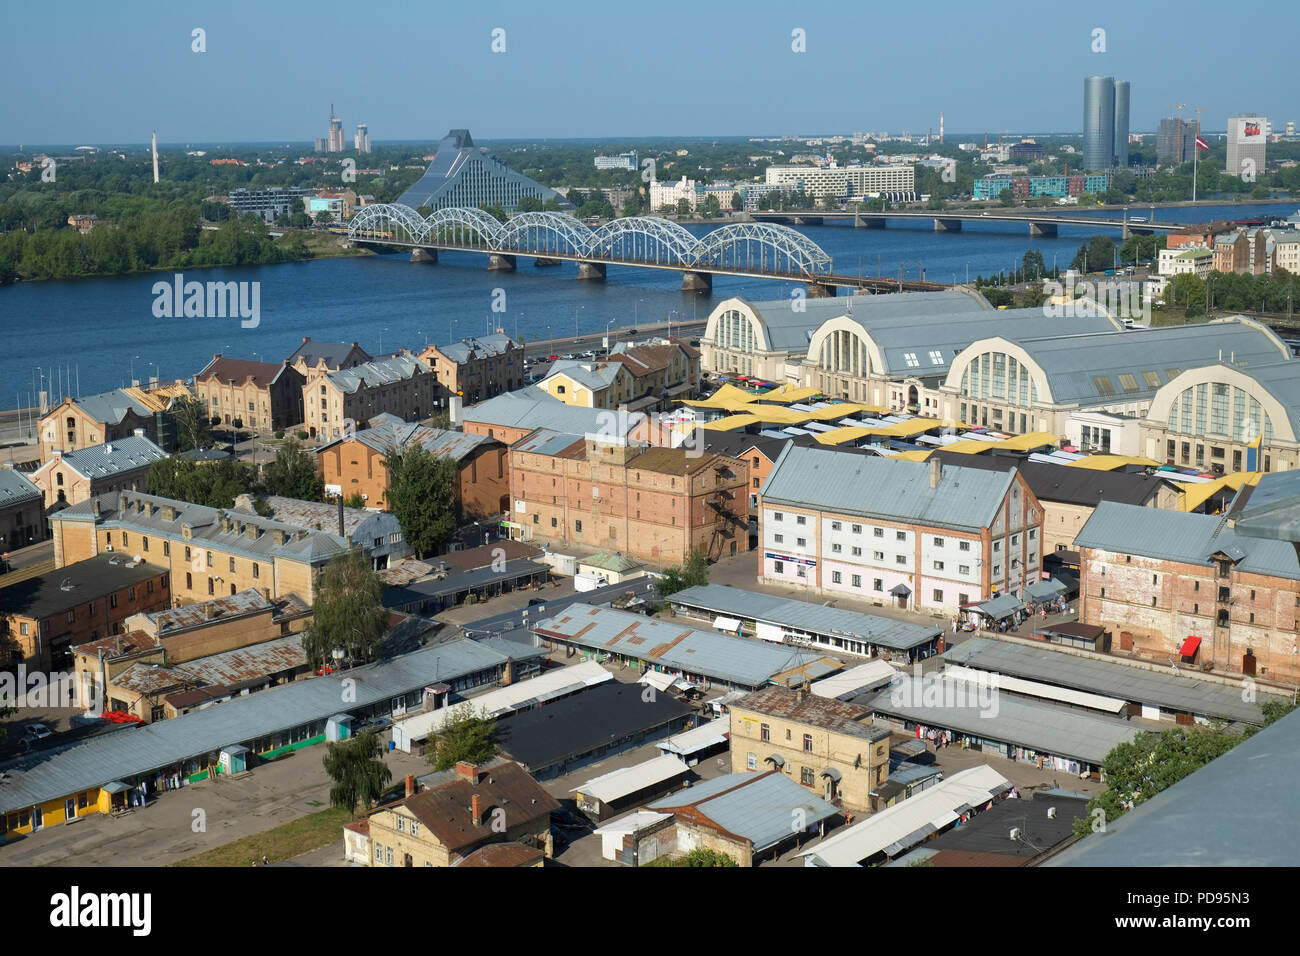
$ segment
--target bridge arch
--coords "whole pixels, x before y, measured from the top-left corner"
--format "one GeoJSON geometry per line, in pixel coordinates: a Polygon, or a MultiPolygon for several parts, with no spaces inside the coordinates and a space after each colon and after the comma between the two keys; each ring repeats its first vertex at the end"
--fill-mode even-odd
{"type": "Polygon", "coordinates": [[[380,240],[387,239],[419,243],[426,237],[427,223],[410,207],[400,204],[374,204],[365,207],[349,222],[348,235],[351,240],[380,240]]]}
{"type": "Polygon", "coordinates": [[[481,209],[465,207],[453,207],[436,210],[426,218],[426,238],[431,241],[439,241],[457,245],[478,246],[488,249],[495,249],[499,244],[503,226],[496,218],[481,209]]]}
{"type": "Polygon", "coordinates": [[[529,254],[566,253],[578,256],[585,256],[590,242],[594,235],[591,229],[573,217],[562,213],[552,212],[528,212],[513,217],[503,224],[498,235],[497,251],[505,253],[529,254]]]}
{"type": "Polygon", "coordinates": [[[593,233],[588,245],[587,254],[593,257],[618,257],[637,262],[650,262],[658,264],[691,264],[700,241],[678,223],[659,217],[629,217],[611,220],[593,233]]]}
{"type": "Polygon", "coordinates": [[[739,223],[721,227],[710,232],[700,240],[696,247],[693,264],[810,276],[831,274],[832,258],[814,242],[790,227],[767,223],[739,223]]]}

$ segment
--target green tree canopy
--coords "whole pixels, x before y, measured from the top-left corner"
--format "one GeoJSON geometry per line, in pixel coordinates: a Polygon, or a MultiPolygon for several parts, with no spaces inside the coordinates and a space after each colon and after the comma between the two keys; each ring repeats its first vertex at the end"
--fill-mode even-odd
{"type": "Polygon", "coordinates": [[[177,443],[176,450],[181,451],[211,447],[213,440],[208,412],[203,403],[193,398],[181,397],[174,402],[168,413],[172,419],[175,429],[177,443]]]}
{"type": "Polygon", "coordinates": [[[452,460],[437,457],[417,444],[401,450],[390,450],[384,457],[389,478],[386,505],[400,523],[405,541],[416,551],[418,558],[435,553],[447,540],[457,523],[456,489],[459,476],[456,464],[452,460]]]}
{"type": "Polygon", "coordinates": [[[295,437],[278,449],[275,460],[263,468],[263,484],[267,493],[316,502],[322,501],[324,494],[323,479],[317,470],[315,456],[303,448],[295,437]]]}
{"type": "Polygon", "coordinates": [[[351,816],[355,817],[356,808],[362,804],[367,810],[380,799],[392,778],[391,770],[383,763],[381,743],[377,735],[371,732],[363,732],[356,737],[335,743],[329,743],[323,761],[324,769],[333,782],[329,795],[331,806],[348,809],[351,816]]]}
{"type": "Polygon", "coordinates": [[[1193,727],[1178,727],[1158,732],[1140,731],[1132,741],[1119,744],[1106,756],[1101,769],[1108,788],[1088,803],[1086,818],[1075,818],[1074,827],[1076,835],[1085,836],[1092,831],[1096,810],[1104,812],[1104,822],[1110,823],[1229,750],[1244,738],[1228,734],[1222,730],[1193,727]]]}
{"type": "Polygon", "coordinates": [[[200,463],[174,457],[154,461],[150,468],[147,481],[148,493],[162,497],[176,499],[216,508],[232,508],[236,497],[254,490],[256,483],[255,474],[250,466],[231,459],[200,463]]]}
{"type": "Polygon", "coordinates": [[[460,761],[477,764],[486,761],[497,753],[497,722],[469,705],[456,710],[431,737],[432,746],[425,748],[428,764],[436,771],[448,770],[460,761]]]}
{"type": "Polygon", "coordinates": [[[376,646],[386,630],[388,613],[382,603],[384,586],[362,550],[354,549],[335,555],[321,573],[318,584],[311,625],[302,633],[302,645],[313,671],[330,659],[335,648],[343,649],[347,657],[353,660],[368,660],[373,657],[376,646]]]}
{"type": "Polygon", "coordinates": [[[707,558],[703,549],[697,548],[692,551],[684,565],[676,565],[665,569],[663,576],[656,584],[656,589],[661,596],[666,596],[691,587],[708,584],[708,567],[707,558]]]}

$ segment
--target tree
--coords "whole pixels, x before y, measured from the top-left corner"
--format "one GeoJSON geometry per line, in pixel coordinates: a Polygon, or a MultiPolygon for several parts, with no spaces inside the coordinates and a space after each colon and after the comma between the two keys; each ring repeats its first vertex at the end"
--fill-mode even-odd
{"type": "Polygon", "coordinates": [[[334,649],[342,649],[348,658],[354,660],[368,660],[372,658],[376,645],[386,630],[388,613],[382,603],[384,585],[361,550],[355,548],[335,555],[319,576],[312,624],[302,634],[302,645],[313,670],[320,668],[331,656],[334,649]]]}
{"type": "Polygon", "coordinates": [[[479,208],[495,218],[500,222],[505,222],[508,217],[505,211],[500,206],[486,205],[481,205],[479,208]]]}
{"type": "Polygon", "coordinates": [[[390,450],[385,456],[385,465],[390,479],[385,504],[399,521],[404,538],[420,558],[435,553],[449,537],[457,522],[456,489],[459,475],[456,464],[450,459],[436,457],[417,444],[402,450],[390,450]]]}
{"type": "Polygon", "coordinates": [[[360,492],[354,492],[344,500],[345,507],[356,508],[364,508],[365,502],[360,492]]]}
{"type": "Polygon", "coordinates": [[[1220,729],[1206,729],[1195,727],[1180,727],[1158,732],[1140,731],[1131,742],[1124,742],[1112,749],[1103,762],[1102,774],[1108,788],[1088,803],[1086,818],[1076,818],[1073,830],[1081,838],[1092,831],[1094,818],[1110,823],[1229,750],[1244,738],[1231,735],[1220,729]],[[1101,810],[1105,817],[1097,817],[1096,810],[1101,810]]]}
{"type": "MultiPolygon", "coordinates": [[[[1206,282],[1197,276],[1189,273],[1172,276],[1165,294],[1166,301],[1171,305],[1182,307],[1188,317],[1197,316],[1204,312],[1206,304],[1206,282]]],[[[1216,301],[1221,301],[1218,295],[1220,290],[1216,284],[1216,301]]]]}
{"type": "Polygon", "coordinates": [[[278,450],[274,461],[265,466],[263,473],[263,485],[267,493],[309,501],[320,502],[324,495],[324,481],[317,469],[314,456],[303,448],[296,438],[290,440],[278,450]]]}
{"type": "Polygon", "coordinates": [[[678,565],[665,569],[663,576],[656,584],[656,589],[661,596],[666,596],[691,587],[701,586],[708,583],[708,567],[706,554],[700,547],[692,551],[684,565],[678,565]]]}
{"type": "Polygon", "coordinates": [[[536,197],[530,195],[526,195],[521,197],[517,205],[518,212],[525,212],[542,211],[543,207],[542,201],[536,197]]]}
{"type": "Polygon", "coordinates": [[[457,709],[431,737],[432,748],[427,748],[427,761],[436,772],[449,769],[461,761],[473,764],[483,763],[497,753],[497,722],[469,705],[457,709]]]}
{"type": "Polygon", "coordinates": [[[391,770],[383,763],[381,742],[373,732],[363,732],[356,737],[336,743],[329,743],[323,761],[324,769],[333,782],[329,795],[331,806],[349,809],[350,816],[355,817],[356,808],[361,803],[367,810],[381,798],[392,777],[391,770]]]}
{"type": "Polygon", "coordinates": [[[688,867],[737,867],[736,861],[728,855],[712,849],[697,848],[688,852],[683,858],[680,865],[688,867]]]}
{"type": "Polygon", "coordinates": [[[330,211],[322,210],[315,215],[314,220],[317,225],[327,225],[333,220],[330,211]]]}
{"type": "Polygon", "coordinates": [[[676,214],[680,216],[689,216],[692,212],[692,207],[690,201],[685,198],[680,198],[676,204],[676,214]]]}
{"type": "Polygon", "coordinates": [[[175,451],[186,451],[194,449],[211,447],[213,440],[207,410],[201,401],[192,398],[182,397],[174,402],[169,412],[175,428],[177,445],[175,451]]]}
{"type": "Polygon", "coordinates": [[[710,193],[706,198],[703,207],[703,215],[707,218],[715,218],[721,214],[721,208],[720,203],[716,194],[710,193]]]}
{"type": "Polygon", "coordinates": [[[1025,254],[1022,261],[1022,267],[1024,275],[1027,279],[1035,280],[1041,278],[1047,271],[1041,251],[1036,249],[1030,249],[1025,254]]]}
{"type": "Polygon", "coordinates": [[[739,211],[743,210],[744,202],[739,192],[734,192],[731,198],[730,204],[732,211],[739,211]]]}
{"type": "Polygon", "coordinates": [[[302,229],[307,228],[311,225],[311,218],[307,213],[300,211],[291,213],[289,220],[290,227],[302,229]]]}
{"type": "Polygon", "coordinates": [[[147,487],[150,494],[216,508],[232,508],[236,497],[254,490],[255,477],[251,467],[231,459],[201,463],[175,457],[154,461],[150,468],[147,480],[147,487]]]}

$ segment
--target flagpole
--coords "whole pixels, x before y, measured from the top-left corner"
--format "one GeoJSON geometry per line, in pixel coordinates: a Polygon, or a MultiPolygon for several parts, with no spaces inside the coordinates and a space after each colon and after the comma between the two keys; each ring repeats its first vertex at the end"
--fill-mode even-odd
{"type": "Polygon", "coordinates": [[[1194,159],[1193,192],[1192,201],[1195,205],[1197,194],[1197,174],[1200,146],[1199,147],[1200,135],[1200,111],[1198,107],[1197,112],[1197,127],[1194,142],[1194,159]]]}

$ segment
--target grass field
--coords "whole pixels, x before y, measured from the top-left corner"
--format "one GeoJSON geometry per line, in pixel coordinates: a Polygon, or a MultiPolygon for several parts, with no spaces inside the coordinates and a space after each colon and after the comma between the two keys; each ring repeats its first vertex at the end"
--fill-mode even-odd
{"type": "Polygon", "coordinates": [[[244,867],[261,863],[264,856],[274,862],[286,860],[342,840],[341,828],[349,819],[349,814],[343,809],[329,808],[260,833],[212,849],[177,862],[174,866],[197,867],[244,867]]]}

